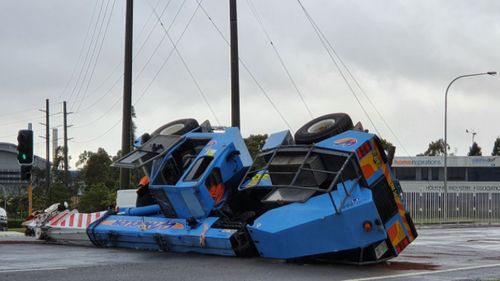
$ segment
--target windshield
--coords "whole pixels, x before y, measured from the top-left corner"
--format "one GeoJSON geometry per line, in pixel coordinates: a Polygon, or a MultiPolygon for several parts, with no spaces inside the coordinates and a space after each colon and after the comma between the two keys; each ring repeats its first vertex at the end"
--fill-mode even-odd
{"type": "Polygon", "coordinates": [[[360,178],[359,169],[358,169],[352,153],[341,152],[316,148],[312,146],[284,146],[264,152],[258,156],[253,165],[242,182],[241,189],[255,187],[272,189],[269,193],[263,200],[263,202],[303,202],[312,196],[317,192],[329,192],[337,188],[337,183],[360,178]]]}
{"type": "Polygon", "coordinates": [[[144,165],[163,155],[178,143],[182,138],[181,136],[171,135],[156,135],[151,139],[142,145],[142,146],[121,158],[112,164],[112,166],[117,167],[123,168],[134,169],[139,168],[144,165]]]}

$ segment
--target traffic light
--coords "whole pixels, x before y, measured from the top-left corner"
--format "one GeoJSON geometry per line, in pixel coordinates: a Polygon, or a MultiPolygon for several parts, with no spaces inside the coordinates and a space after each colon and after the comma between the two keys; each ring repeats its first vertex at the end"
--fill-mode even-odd
{"type": "Polygon", "coordinates": [[[22,167],[21,165],[20,178],[23,181],[29,181],[31,178],[31,174],[32,166],[30,165],[23,165],[22,167]]]}
{"type": "Polygon", "coordinates": [[[33,131],[31,130],[21,130],[18,132],[18,136],[17,138],[18,142],[17,151],[17,155],[18,161],[20,165],[32,165],[33,163],[33,131]]]}

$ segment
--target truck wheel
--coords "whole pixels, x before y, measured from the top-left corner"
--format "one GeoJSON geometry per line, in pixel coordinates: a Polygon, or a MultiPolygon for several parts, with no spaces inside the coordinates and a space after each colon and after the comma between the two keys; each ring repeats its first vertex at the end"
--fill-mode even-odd
{"type": "Polygon", "coordinates": [[[182,135],[198,127],[200,127],[199,126],[198,122],[194,119],[190,118],[186,119],[181,119],[170,122],[160,127],[154,131],[151,135],[151,136],[162,135],[182,135]]]}
{"type": "Polygon", "coordinates": [[[351,119],[348,114],[342,113],[334,113],[330,114],[324,115],[314,119],[302,126],[295,134],[295,142],[298,144],[309,144],[316,143],[335,135],[351,129],[353,128],[353,124],[351,119]]]}
{"type": "Polygon", "coordinates": [[[37,227],[36,226],[34,233],[35,238],[38,240],[43,240],[43,234],[41,228],[37,227]]]}

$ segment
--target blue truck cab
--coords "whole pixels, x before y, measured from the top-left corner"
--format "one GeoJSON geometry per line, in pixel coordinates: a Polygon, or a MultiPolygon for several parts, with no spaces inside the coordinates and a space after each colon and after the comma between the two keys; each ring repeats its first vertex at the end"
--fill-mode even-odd
{"type": "Polygon", "coordinates": [[[234,128],[229,128],[220,133],[208,132],[192,132],[182,136],[160,136],[167,138],[173,138],[172,145],[167,149],[170,151],[152,165],[150,190],[166,216],[184,219],[202,219],[208,217],[212,211],[223,205],[246,169],[252,164],[251,159],[238,129],[234,128]]]}
{"type": "Polygon", "coordinates": [[[287,259],[310,257],[356,263],[368,263],[377,262],[397,256],[417,235],[412,221],[401,200],[402,192],[400,186],[395,180],[378,136],[363,131],[349,130],[312,144],[302,145],[293,144],[289,131],[280,132],[270,136],[252,167],[247,173],[240,187],[240,192],[255,193],[264,211],[247,228],[260,256],[287,259]]]}

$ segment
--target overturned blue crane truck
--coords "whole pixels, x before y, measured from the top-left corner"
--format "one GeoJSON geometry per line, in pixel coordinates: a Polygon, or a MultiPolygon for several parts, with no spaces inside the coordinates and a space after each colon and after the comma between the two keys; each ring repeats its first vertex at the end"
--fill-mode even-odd
{"type": "Polygon", "coordinates": [[[380,140],[377,136],[355,127],[347,114],[335,113],[316,118],[299,129],[293,138],[289,130],[270,134],[256,159],[252,160],[238,128],[225,128],[216,130],[207,122],[200,125],[193,119],[183,119],[166,124],[136,143],[138,148],[115,162],[114,166],[133,169],[143,169],[149,178],[149,195],[154,199],[151,205],[109,212],[86,227],[87,235],[95,246],[182,252],[194,252],[230,256],[255,256],[291,260],[314,259],[361,264],[381,262],[395,257],[418,236],[411,218],[402,201],[402,190],[391,169],[380,140]]]}

